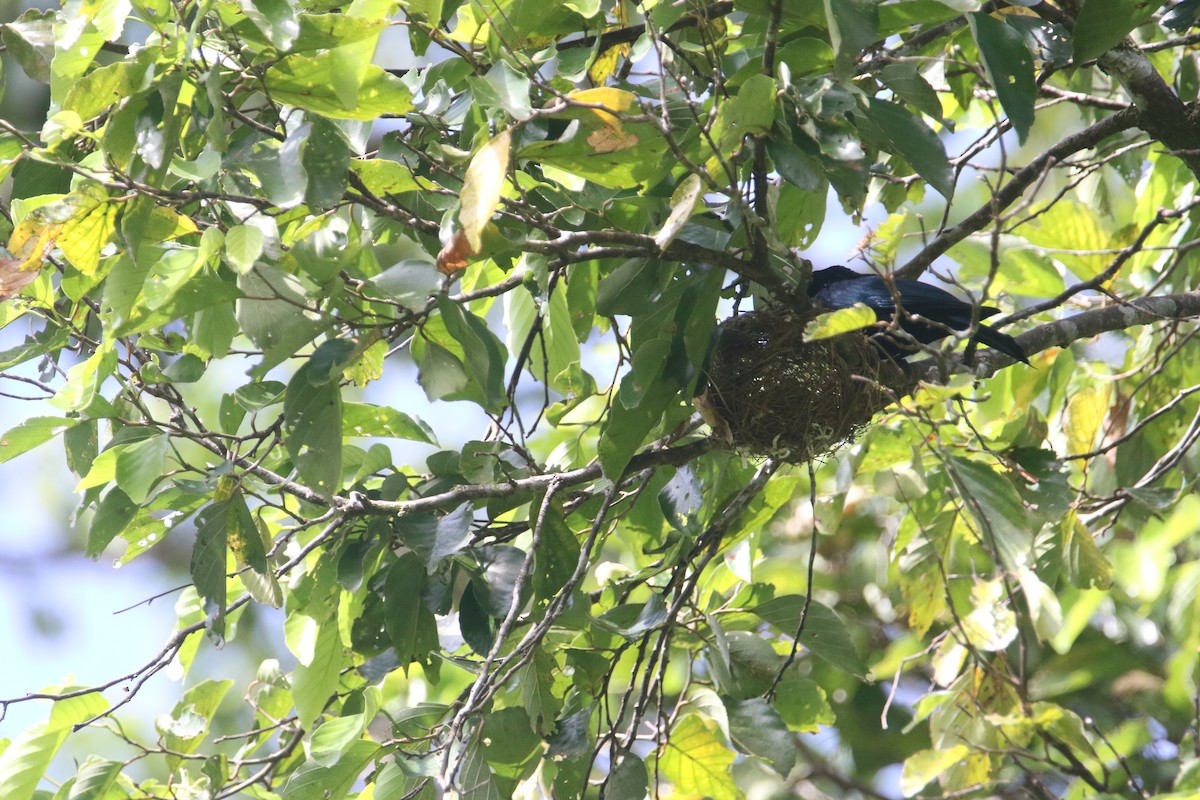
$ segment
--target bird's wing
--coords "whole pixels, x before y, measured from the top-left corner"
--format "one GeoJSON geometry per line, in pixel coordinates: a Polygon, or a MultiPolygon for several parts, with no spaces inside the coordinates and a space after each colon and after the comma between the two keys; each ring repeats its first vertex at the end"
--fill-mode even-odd
{"type": "MultiPolygon", "coordinates": [[[[942,289],[919,281],[907,280],[897,280],[896,282],[902,308],[909,314],[918,315],[932,321],[939,322],[955,329],[963,329],[970,325],[972,317],[972,305],[942,289]]],[[[999,313],[999,309],[984,306],[979,309],[979,319],[984,319],[999,313]]]]}

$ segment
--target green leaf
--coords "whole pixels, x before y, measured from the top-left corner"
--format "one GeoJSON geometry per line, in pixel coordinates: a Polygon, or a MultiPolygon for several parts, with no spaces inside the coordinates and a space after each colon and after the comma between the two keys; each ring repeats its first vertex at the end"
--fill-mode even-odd
{"type": "Polygon", "coordinates": [[[699,176],[693,174],[686,177],[676,188],[671,197],[671,212],[655,236],[655,244],[661,249],[665,249],[676,237],[699,205],[703,194],[703,185],[699,176]]]}
{"type": "Polygon", "coordinates": [[[625,261],[599,281],[595,298],[595,312],[602,316],[621,314],[636,315],[648,312],[661,292],[662,274],[657,263],[645,258],[635,258],[625,261]]]}
{"type": "Polygon", "coordinates": [[[289,453],[301,476],[313,490],[326,497],[332,496],[341,486],[342,456],[342,412],[340,387],[335,379],[315,385],[310,379],[311,361],[300,368],[289,382],[284,399],[284,439],[289,453]]]}
{"type": "Polygon", "coordinates": [[[350,145],[341,129],[329,120],[314,116],[305,124],[311,126],[302,148],[301,162],[307,177],[307,184],[305,192],[305,203],[316,209],[331,209],[342,200],[347,188],[351,153],[350,145]]]}
{"type": "Polygon", "coordinates": [[[733,782],[730,771],[737,754],[719,741],[714,731],[715,724],[691,713],[681,718],[675,725],[658,755],[658,767],[680,794],[704,796],[717,800],[734,800],[739,794],[733,782]]]}
{"type": "Polygon", "coordinates": [[[394,161],[381,158],[362,159],[350,162],[350,168],[373,194],[380,196],[394,195],[412,191],[425,191],[435,188],[435,184],[426,178],[416,175],[410,166],[394,161]]]}
{"type": "Polygon", "coordinates": [[[99,429],[98,420],[94,419],[81,420],[64,432],[64,448],[68,467],[76,476],[83,476],[89,471],[99,451],[99,429]]]}
{"type": "Polygon", "coordinates": [[[50,66],[55,54],[54,32],[53,28],[57,13],[51,9],[28,9],[14,20],[2,26],[0,30],[7,53],[13,57],[30,78],[37,82],[45,84],[50,82],[51,76],[50,66]]]}
{"type": "Polygon", "coordinates": [[[826,696],[825,692],[815,681],[805,678],[799,678],[790,672],[776,688],[774,706],[791,730],[803,733],[816,733],[822,725],[833,725],[836,721],[836,716],[826,696]]]}
{"type": "Polygon", "coordinates": [[[728,157],[741,146],[743,139],[747,136],[767,133],[774,122],[778,87],[773,79],[763,74],[756,74],[748,78],[733,97],[718,106],[718,113],[712,129],[712,138],[716,143],[720,157],[728,157]]]}
{"type": "Polygon", "coordinates": [[[5,370],[59,349],[67,344],[68,338],[65,330],[56,329],[46,331],[34,337],[27,337],[23,343],[0,352],[0,369],[5,370]]]}
{"type": "Polygon", "coordinates": [[[85,722],[97,716],[110,708],[108,701],[98,692],[87,693],[54,701],[47,725],[47,731],[53,731],[73,729],[75,725],[85,722]]]}
{"type": "Polygon", "coordinates": [[[645,762],[635,754],[630,752],[622,752],[618,760],[612,768],[609,776],[606,797],[612,800],[644,800],[647,794],[649,777],[645,762]]]}
{"type": "MultiPolygon", "coordinates": [[[[220,705],[228,691],[234,684],[234,680],[205,680],[188,689],[181,700],[176,704],[169,718],[165,720],[159,720],[157,724],[163,737],[163,745],[173,753],[188,754],[195,753],[203,742],[220,705]]],[[[177,757],[171,757],[173,770],[183,760],[177,757]]]]}
{"type": "MultiPolygon", "coordinates": [[[[478,570],[472,575],[472,584],[481,606],[492,618],[503,619],[509,612],[517,587],[518,577],[523,567],[526,556],[524,552],[514,547],[505,545],[475,547],[470,551],[475,560],[478,570]]],[[[528,589],[527,585],[520,588],[528,589]]]]}
{"type": "Polygon", "coordinates": [[[484,717],[480,730],[479,739],[483,756],[490,765],[498,770],[504,766],[520,766],[526,764],[536,755],[540,755],[542,739],[532,730],[530,719],[525,709],[520,707],[511,707],[493,711],[484,717]]]}
{"type": "Polygon", "coordinates": [[[1069,512],[1062,525],[1062,541],[1063,559],[1068,577],[1073,585],[1082,589],[1098,588],[1107,590],[1112,584],[1113,568],[1086,527],[1079,521],[1075,512],[1069,512]]]}
{"type": "Polygon", "coordinates": [[[231,524],[229,502],[216,502],[206,507],[197,517],[197,535],[191,558],[190,571],[197,592],[204,601],[210,636],[219,641],[223,640],[226,598],[226,555],[229,528],[231,524]]]}
{"type": "MultiPolygon", "coordinates": [[[[618,189],[640,185],[653,185],[670,168],[670,162],[665,159],[668,148],[660,132],[653,124],[642,122],[622,122],[613,114],[600,110],[574,108],[548,118],[574,119],[581,123],[576,130],[573,125],[564,138],[531,143],[521,148],[516,157],[557,168],[601,186],[618,189]]],[[[623,91],[605,87],[572,94],[580,102],[594,102],[618,112],[629,110],[634,98],[626,92],[627,98],[617,97],[623,91]],[[587,94],[600,92],[608,93],[604,95],[587,94]]]]}
{"type": "Polygon", "coordinates": [[[495,626],[492,619],[482,607],[476,597],[473,585],[469,584],[464,590],[459,602],[458,615],[459,629],[463,639],[475,654],[486,656],[493,646],[495,637],[495,626]]]}
{"type": "Polygon", "coordinates": [[[699,520],[698,515],[704,504],[704,489],[692,465],[684,465],[679,468],[659,493],[658,500],[664,516],[672,527],[683,532],[697,532],[699,520]]]}
{"type": "Polygon", "coordinates": [[[525,120],[532,116],[532,109],[530,101],[531,82],[526,75],[513,69],[506,61],[501,61],[491,67],[484,78],[470,78],[467,82],[471,89],[474,99],[484,108],[501,110],[516,120],[525,120]]]}
{"type": "Polygon", "coordinates": [[[896,104],[870,97],[867,107],[867,113],[889,143],[893,151],[902,155],[917,172],[947,200],[952,198],[954,191],[954,173],[947,157],[943,143],[934,131],[922,120],[896,104]]]}
{"type": "Polygon", "coordinates": [[[281,401],[287,388],[284,383],[277,381],[256,381],[242,386],[234,391],[233,396],[238,404],[245,410],[249,412],[255,412],[281,401]]]}
{"type": "Polygon", "coordinates": [[[793,79],[814,73],[831,72],[835,62],[835,54],[827,41],[808,37],[795,39],[778,48],[777,57],[779,62],[787,65],[793,79]]]}
{"type": "Polygon", "coordinates": [[[937,750],[924,750],[911,755],[905,760],[900,780],[900,788],[905,796],[913,796],[929,783],[966,758],[971,753],[967,745],[959,744],[947,749],[937,750]]]}
{"type": "Polygon", "coordinates": [[[824,5],[830,40],[836,54],[835,67],[837,74],[844,78],[851,77],[854,67],[864,50],[879,39],[879,14],[877,4],[860,0],[824,0],[824,5]]]}
{"type": "Polygon", "coordinates": [[[397,533],[404,544],[415,552],[430,574],[436,571],[442,559],[457,553],[470,542],[473,517],[473,504],[465,502],[446,515],[421,514],[403,515],[397,518],[394,524],[397,533]]]}
{"type": "Polygon", "coordinates": [[[261,0],[253,3],[240,3],[239,6],[248,19],[264,34],[275,48],[285,52],[290,50],[299,32],[299,25],[294,11],[286,0],[261,0]]]}
{"type": "Polygon", "coordinates": [[[990,81],[1021,143],[1025,141],[1034,120],[1034,103],[1037,91],[1034,80],[1033,60],[1019,32],[985,13],[973,13],[967,17],[990,81]]]}
{"type": "Polygon", "coordinates": [[[934,120],[943,119],[941,102],[937,94],[927,80],[923,77],[917,64],[910,62],[894,62],[885,66],[879,73],[879,78],[896,96],[934,120]]]}
{"type": "Polygon", "coordinates": [[[526,361],[527,368],[536,379],[565,395],[577,393],[584,387],[580,369],[580,348],[572,323],[572,314],[568,305],[567,292],[560,288],[549,296],[549,302],[539,301],[530,291],[515,291],[506,295],[505,323],[509,333],[508,345],[511,352],[521,352],[529,336],[533,337],[526,361]]]}
{"type": "Polygon", "coordinates": [[[483,755],[479,736],[474,736],[467,744],[462,753],[459,763],[459,779],[466,789],[459,794],[462,800],[503,800],[504,796],[496,784],[496,779],[483,755]]]}
{"type": "Polygon", "coordinates": [[[86,554],[93,558],[98,557],[113,539],[120,535],[135,515],[138,509],[137,504],[133,503],[126,494],[117,487],[112,487],[100,502],[90,523],[86,554]]]}
{"type": "Polygon", "coordinates": [[[293,673],[291,688],[298,718],[302,727],[310,730],[314,723],[322,714],[339,685],[341,670],[347,661],[338,628],[337,614],[316,623],[316,633],[310,661],[298,663],[293,673]]]}
{"type": "Polygon", "coordinates": [[[337,764],[341,757],[352,744],[362,736],[366,726],[366,721],[361,713],[324,720],[312,735],[308,749],[311,761],[323,767],[331,767],[337,764]]]}
{"type": "Polygon", "coordinates": [[[948,473],[960,485],[966,511],[972,518],[985,543],[995,551],[1002,564],[1009,569],[1033,563],[1033,534],[1028,527],[1030,517],[1018,493],[1010,481],[983,463],[957,457],[947,460],[948,473]]]}
{"type": "Polygon", "coordinates": [[[370,121],[387,114],[404,114],[412,109],[412,94],[402,81],[376,65],[362,62],[359,57],[340,49],[311,56],[295,54],[286,56],[267,69],[264,82],[274,101],[302,108],[330,118],[370,121]]]}
{"type": "Polygon", "coordinates": [[[464,363],[472,379],[482,390],[486,409],[494,413],[503,409],[507,404],[504,383],[507,354],[503,345],[489,329],[483,320],[442,294],[438,296],[437,303],[448,332],[461,346],[465,355],[464,363]]]}
{"type": "Polygon", "coordinates": [[[237,225],[230,228],[225,235],[225,251],[226,257],[231,266],[239,273],[247,273],[254,265],[258,258],[262,255],[264,243],[264,237],[260,228],[247,225],[237,225]]]}
{"type": "Polygon", "coordinates": [[[591,725],[592,709],[588,707],[567,715],[557,720],[554,732],[546,738],[548,756],[557,761],[572,760],[586,756],[592,747],[591,725]]]}
{"type": "Polygon", "coordinates": [[[438,636],[434,615],[426,607],[422,598],[422,590],[426,583],[425,570],[416,554],[410,552],[403,555],[388,568],[383,587],[383,596],[386,608],[385,628],[399,663],[404,666],[414,661],[425,661],[428,655],[438,647],[438,636]]]}
{"type": "Polygon", "coordinates": [[[616,480],[624,471],[632,457],[661,419],[665,411],[679,396],[678,384],[663,377],[660,371],[648,385],[639,383],[634,372],[627,373],[622,380],[619,394],[626,394],[638,400],[638,405],[630,409],[620,402],[614,403],[602,433],[598,449],[605,476],[616,480]]]}
{"type": "Polygon", "coordinates": [[[846,333],[858,331],[876,325],[877,317],[873,309],[862,303],[855,303],[849,307],[820,314],[806,324],[803,334],[804,341],[814,341],[831,338],[846,333]]]}
{"type": "Polygon", "coordinates": [[[299,23],[299,33],[291,47],[292,52],[301,52],[330,49],[350,44],[375,40],[388,26],[388,20],[381,17],[371,17],[349,13],[301,13],[296,16],[299,23]]]}
{"type": "Polygon", "coordinates": [[[269,573],[266,557],[266,549],[264,538],[247,505],[244,493],[239,489],[235,490],[229,501],[230,505],[229,512],[228,544],[241,563],[248,565],[254,572],[265,576],[269,573]]]}
{"type": "MultiPolygon", "coordinates": [[[[549,601],[566,583],[574,572],[580,553],[580,545],[565,518],[561,502],[555,501],[547,511],[543,521],[540,541],[536,550],[532,578],[534,597],[540,601],[549,601]]],[[[531,519],[536,519],[542,504],[540,499],[530,504],[531,519]]]]}
{"type": "Polygon", "coordinates": [[[734,742],[743,752],[763,758],[782,776],[787,776],[796,763],[796,746],[793,736],[781,716],[764,698],[753,698],[745,700],[727,701],[725,705],[728,712],[730,734],[734,742]]]}
{"type": "MultiPolygon", "coordinates": [[[[865,666],[848,634],[846,627],[833,610],[813,599],[809,604],[804,630],[801,636],[801,643],[815,655],[835,666],[857,676],[864,676],[866,672],[865,666]]],[[[794,636],[799,624],[805,601],[802,595],[786,595],[765,601],[753,609],[755,614],[774,625],[778,630],[788,636],[794,636]]]]}
{"type": "Polygon", "coordinates": [[[81,421],[76,418],[44,417],[33,417],[10,429],[0,439],[0,464],[30,450],[62,433],[68,431],[81,421]]]}
{"type": "Polygon", "coordinates": [[[105,800],[110,789],[120,775],[123,767],[123,763],[102,759],[94,755],[87,757],[77,770],[73,784],[66,800],[105,800]]]}
{"type": "Polygon", "coordinates": [[[307,298],[302,286],[295,277],[260,263],[249,273],[238,277],[238,286],[246,296],[237,302],[236,317],[242,331],[256,346],[265,351],[263,363],[255,371],[257,377],[292,355],[302,346],[310,341],[327,325],[322,321],[311,318],[306,310],[307,298]]]}
{"type": "Polygon", "coordinates": [[[124,99],[133,96],[145,87],[147,64],[130,61],[119,61],[90,71],[73,84],[63,104],[63,109],[77,112],[82,120],[88,121],[107,111],[124,99]]]}
{"type": "Polygon", "coordinates": [[[669,615],[661,595],[655,593],[643,604],[636,603],[619,605],[605,613],[596,619],[596,624],[630,640],[636,639],[645,633],[661,626],[667,619],[669,615]]]}
{"type": "Polygon", "coordinates": [[[521,669],[519,682],[522,706],[527,711],[534,729],[543,735],[549,733],[558,715],[562,709],[562,703],[553,691],[554,679],[557,669],[555,659],[545,648],[539,647],[533,651],[533,658],[521,669]]]}
{"type": "Polygon", "coordinates": [[[1080,9],[1072,32],[1073,46],[1073,59],[1076,65],[1097,57],[1118,44],[1134,29],[1149,21],[1153,15],[1163,4],[1163,0],[1086,0],[1080,9]]]}
{"type": "Polygon", "coordinates": [[[169,450],[169,437],[165,434],[143,439],[120,449],[116,458],[115,477],[117,484],[129,497],[131,501],[139,505],[144,503],[153,488],[164,476],[166,456],[169,450]]]}
{"type": "Polygon", "coordinates": [[[174,361],[163,370],[163,375],[173,383],[178,384],[193,383],[199,380],[203,376],[205,369],[205,362],[195,354],[187,353],[174,361]]]}
{"type": "Polygon", "coordinates": [[[39,723],[23,731],[0,755],[0,785],[4,790],[5,800],[31,800],[37,787],[55,755],[69,734],[69,729],[48,730],[45,724],[39,723]]]}
{"type": "Polygon", "coordinates": [[[349,402],[343,404],[342,419],[342,435],[347,437],[354,436],[400,438],[433,445],[437,444],[434,432],[425,422],[388,406],[349,402]]]}
{"type": "Polygon", "coordinates": [[[327,766],[312,760],[304,762],[290,775],[280,791],[281,800],[326,800],[345,797],[368,764],[374,759],[381,749],[378,744],[364,739],[358,739],[343,751],[337,761],[327,766]]]}

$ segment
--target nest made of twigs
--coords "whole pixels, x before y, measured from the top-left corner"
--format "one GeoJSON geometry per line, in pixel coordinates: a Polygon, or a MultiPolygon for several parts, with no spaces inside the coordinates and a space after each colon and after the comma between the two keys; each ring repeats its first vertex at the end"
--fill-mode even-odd
{"type": "Polygon", "coordinates": [[[716,433],[738,450],[795,462],[809,461],[827,454],[855,438],[878,411],[889,405],[895,395],[891,387],[902,385],[906,374],[902,365],[886,357],[865,335],[856,332],[809,342],[803,341],[804,326],[821,311],[802,314],[783,309],[769,309],[737,315],[724,322],[709,366],[707,391],[697,399],[697,405],[716,433]]]}

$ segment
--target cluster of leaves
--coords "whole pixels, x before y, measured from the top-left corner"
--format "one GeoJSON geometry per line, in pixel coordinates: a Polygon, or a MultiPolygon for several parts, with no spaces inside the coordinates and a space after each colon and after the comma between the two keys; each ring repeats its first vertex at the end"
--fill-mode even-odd
{"type": "Polygon", "coordinates": [[[1200,649],[1195,441],[1200,437],[1195,277],[1196,129],[1186,107],[1200,84],[1189,26],[1197,4],[1088,0],[1082,7],[927,0],[743,0],[711,3],[494,0],[71,2],[58,11],[29,11],[2,29],[6,55],[51,92],[45,125],[36,135],[3,125],[0,174],[12,182],[8,251],[0,262],[1,324],[23,320],[31,334],[0,356],[2,373],[38,390],[52,409],[7,431],[0,460],[61,438],[80,493],[86,553],[127,562],[195,531],[177,630],[141,669],[100,686],[59,686],[0,704],[51,699],[49,720],[0,743],[0,794],[7,798],[367,798],[536,796],[638,798],[661,791],[719,798],[811,786],[842,796],[865,795],[900,763],[899,789],[1074,797],[1122,791],[1190,793],[1200,784],[1191,737],[1200,649]],[[692,412],[722,301],[794,296],[806,269],[789,249],[816,245],[832,196],[850,216],[881,219],[862,254],[876,266],[916,275],[945,255],[975,297],[1000,297],[1043,324],[1022,337],[1034,365],[1007,368],[987,353],[964,375],[961,359],[938,350],[922,384],[839,459],[810,470],[717,450],[692,412]],[[282,608],[288,656],[267,658],[235,704],[230,680],[195,681],[148,738],[117,722],[129,696],[171,664],[186,676],[201,647],[231,645],[257,605],[282,608]],[[107,727],[116,749],[90,756],[52,790],[72,730],[107,727]],[[363,401],[362,388],[378,383],[410,397],[412,370],[438,416],[363,401]],[[490,424],[467,440],[453,402],[476,407],[490,424]],[[406,48],[420,66],[388,71],[372,58],[406,48]],[[832,744],[809,737],[823,725],[838,734],[832,744]],[[920,203],[943,220],[929,231],[920,203]]]}

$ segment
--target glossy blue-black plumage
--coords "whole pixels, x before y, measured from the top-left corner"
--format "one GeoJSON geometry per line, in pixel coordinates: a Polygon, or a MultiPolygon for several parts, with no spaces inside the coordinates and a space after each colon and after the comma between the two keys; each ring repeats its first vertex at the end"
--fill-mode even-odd
{"type": "MultiPolygon", "coordinates": [[[[863,303],[873,310],[880,322],[890,323],[895,317],[897,296],[903,312],[898,325],[916,341],[927,344],[939,340],[953,332],[967,329],[971,326],[973,306],[944,290],[919,281],[897,278],[886,281],[878,275],[861,275],[843,266],[834,266],[813,272],[808,288],[809,296],[818,304],[830,310],[846,308],[856,303],[863,303]]],[[[1012,337],[981,323],[977,325],[974,338],[1023,363],[1029,363],[1023,350],[1012,337]]],[[[875,338],[889,355],[900,357],[913,353],[915,348],[897,338],[881,334],[875,338]]],[[[978,317],[984,319],[998,313],[998,309],[984,306],[979,308],[978,317]]]]}

